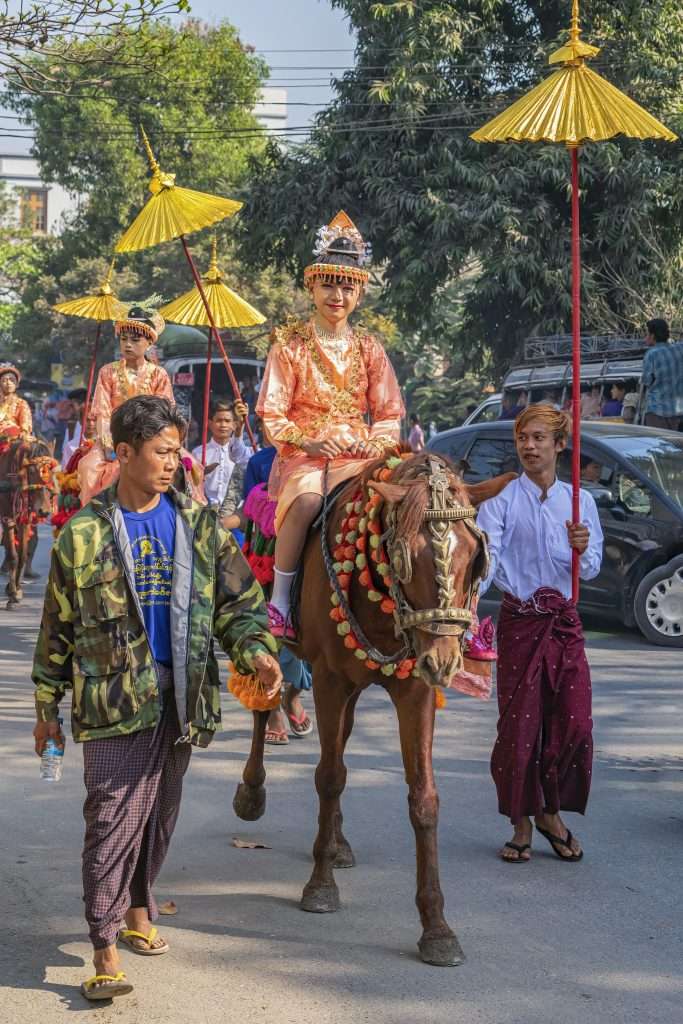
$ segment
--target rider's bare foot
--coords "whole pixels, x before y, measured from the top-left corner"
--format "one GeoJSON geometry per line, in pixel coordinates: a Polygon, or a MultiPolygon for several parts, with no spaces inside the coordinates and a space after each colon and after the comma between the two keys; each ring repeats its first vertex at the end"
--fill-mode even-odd
{"type": "Polygon", "coordinates": [[[526,817],[515,824],[513,836],[509,844],[504,845],[500,852],[501,858],[506,861],[516,862],[521,861],[529,861],[531,858],[531,851],[532,827],[530,818],[526,817]]]}
{"type": "Polygon", "coordinates": [[[579,840],[572,834],[568,845],[564,845],[570,833],[559,814],[549,814],[545,812],[534,817],[537,828],[549,834],[546,838],[557,837],[561,842],[552,843],[553,849],[557,855],[564,859],[573,860],[580,858],[583,852],[579,840]]]}

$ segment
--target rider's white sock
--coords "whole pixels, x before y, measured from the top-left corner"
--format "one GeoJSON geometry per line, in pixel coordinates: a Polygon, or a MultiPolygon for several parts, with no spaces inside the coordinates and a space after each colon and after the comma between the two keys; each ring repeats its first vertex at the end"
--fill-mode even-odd
{"type": "Polygon", "coordinates": [[[297,572],[284,572],[274,569],[274,579],[271,602],[278,610],[286,620],[290,608],[291,600],[290,598],[292,585],[297,572]]]}

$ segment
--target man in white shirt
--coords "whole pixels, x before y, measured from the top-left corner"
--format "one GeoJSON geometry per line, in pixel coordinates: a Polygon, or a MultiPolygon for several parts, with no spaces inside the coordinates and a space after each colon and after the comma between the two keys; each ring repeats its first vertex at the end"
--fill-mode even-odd
{"type": "Polygon", "coordinates": [[[513,838],[500,852],[506,863],[524,864],[531,859],[532,815],[538,832],[548,840],[557,857],[574,863],[583,857],[581,846],[560,817],[560,811],[585,812],[590,788],[592,755],[591,683],[580,619],[571,598],[572,549],[579,551],[581,579],[593,579],[601,569],[603,537],[595,501],[587,491],[581,490],[580,523],[572,526],[571,486],[556,478],[557,458],[566,446],[572,424],[568,415],[548,405],[530,405],[515,421],[515,442],[524,473],[479,508],[478,525],[488,534],[492,567],[480,593],[494,583],[504,594],[498,625],[497,688],[500,718],[491,763],[500,812],[509,817],[514,827],[513,838]]]}
{"type": "MultiPolygon", "coordinates": [[[[206,497],[210,504],[221,506],[225,498],[235,465],[246,466],[253,453],[250,446],[243,439],[245,419],[248,414],[248,407],[242,402],[233,403],[226,399],[218,399],[213,401],[210,408],[209,429],[211,436],[206,448],[206,467],[210,470],[205,477],[204,486],[206,497]]],[[[200,445],[193,450],[193,456],[201,463],[202,455],[202,446],[200,445]]]]}
{"type": "Polygon", "coordinates": [[[64,471],[69,461],[78,448],[81,442],[81,424],[87,392],[85,388],[77,388],[70,391],[67,396],[71,403],[71,411],[67,420],[62,445],[61,466],[64,471]]]}

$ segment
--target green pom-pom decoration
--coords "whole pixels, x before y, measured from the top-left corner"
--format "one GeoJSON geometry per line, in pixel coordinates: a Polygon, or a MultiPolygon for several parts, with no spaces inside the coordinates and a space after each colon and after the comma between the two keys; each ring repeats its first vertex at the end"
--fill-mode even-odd
{"type": "Polygon", "coordinates": [[[355,567],[353,561],[349,560],[345,560],[342,564],[342,571],[345,573],[351,573],[355,567]]]}
{"type": "Polygon", "coordinates": [[[354,503],[353,510],[356,514],[360,514],[358,513],[362,512],[363,506],[362,501],[359,500],[354,503]]]}
{"type": "Polygon", "coordinates": [[[357,531],[353,530],[347,533],[346,538],[346,544],[354,544],[358,537],[357,531]]]}
{"type": "Polygon", "coordinates": [[[337,561],[333,563],[333,567],[334,573],[338,575],[342,570],[342,563],[337,561]]]}
{"type": "Polygon", "coordinates": [[[352,502],[348,502],[345,506],[345,511],[348,515],[352,514],[352,513],[354,509],[354,503],[352,502]]]}
{"type": "Polygon", "coordinates": [[[361,660],[366,660],[368,656],[366,652],[360,648],[357,648],[354,652],[355,657],[361,660]]]}
{"type": "Polygon", "coordinates": [[[390,567],[388,563],[382,562],[377,565],[377,570],[378,574],[382,577],[386,577],[390,571],[390,567]]]}
{"type": "Polygon", "coordinates": [[[335,536],[335,542],[338,546],[339,545],[343,542],[343,534],[338,532],[335,536]]]}
{"type": "Polygon", "coordinates": [[[411,676],[416,677],[420,677],[421,675],[420,671],[416,668],[414,668],[411,673],[411,676]]]}
{"type": "Polygon", "coordinates": [[[338,595],[336,593],[332,593],[331,596],[331,602],[334,607],[338,606],[340,602],[339,599],[338,595]]]}
{"type": "Polygon", "coordinates": [[[370,536],[370,546],[372,549],[376,549],[380,547],[381,542],[381,538],[379,534],[374,534],[370,536]]]}
{"type": "Polygon", "coordinates": [[[394,456],[388,457],[385,464],[388,469],[393,470],[400,466],[402,462],[401,458],[394,456]]]}
{"type": "Polygon", "coordinates": [[[356,562],[355,560],[356,567],[360,570],[364,570],[367,566],[367,558],[364,553],[360,553],[356,557],[356,562]]]}
{"type": "Polygon", "coordinates": [[[359,522],[358,531],[361,535],[365,533],[367,529],[368,524],[368,520],[367,516],[363,516],[359,522]]]}
{"type": "Polygon", "coordinates": [[[377,591],[370,589],[368,592],[368,597],[370,601],[375,602],[379,602],[383,600],[383,595],[377,591]]]}
{"type": "Polygon", "coordinates": [[[337,624],[337,631],[338,635],[343,637],[347,635],[351,632],[351,628],[349,623],[347,621],[337,624]]]}
{"type": "Polygon", "coordinates": [[[386,676],[390,676],[394,674],[396,669],[395,663],[390,663],[381,667],[381,673],[386,676]]]}

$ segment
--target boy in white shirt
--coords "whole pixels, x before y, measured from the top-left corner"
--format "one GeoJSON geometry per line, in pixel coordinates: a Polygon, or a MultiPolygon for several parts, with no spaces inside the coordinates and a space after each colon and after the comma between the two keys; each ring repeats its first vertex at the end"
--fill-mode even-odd
{"type": "MultiPolygon", "coordinates": [[[[204,489],[209,504],[221,506],[225,498],[235,465],[246,466],[253,453],[251,448],[243,439],[245,421],[249,410],[244,402],[233,403],[227,399],[216,399],[211,403],[209,423],[210,438],[206,450],[206,471],[204,489]]],[[[198,445],[193,451],[193,455],[200,463],[202,458],[202,446],[198,445]]]]}

